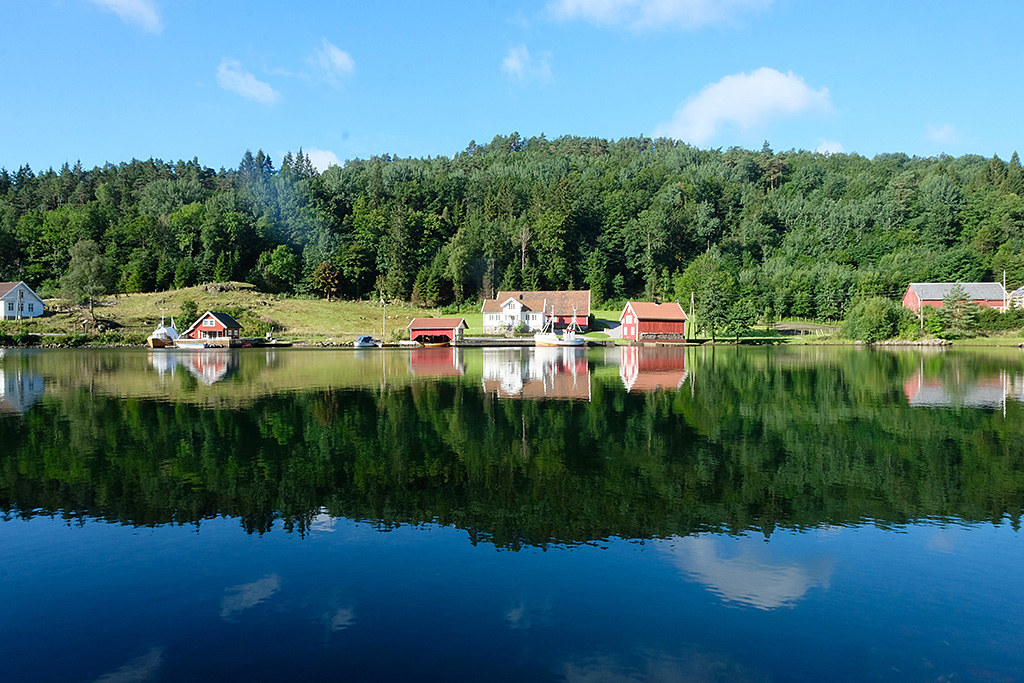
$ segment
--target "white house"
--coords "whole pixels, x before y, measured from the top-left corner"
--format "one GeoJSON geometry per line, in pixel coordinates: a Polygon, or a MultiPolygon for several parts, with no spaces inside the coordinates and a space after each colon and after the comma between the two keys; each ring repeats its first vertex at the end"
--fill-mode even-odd
{"type": "Polygon", "coordinates": [[[44,302],[23,282],[0,282],[0,319],[20,319],[42,316],[45,306],[44,302]]]}
{"type": "Polygon", "coordinates": [[[571,291],[499,291],[496,299],[485,299],[482,309],[484,332],[496,332],[521,326],[526,332],[538,332],[542,330],[546,321],[550,321],[556,329],[561,329],[574,324],[583,329],[587,329],[590,312],[590,290],[585,290],[571,291]]]}

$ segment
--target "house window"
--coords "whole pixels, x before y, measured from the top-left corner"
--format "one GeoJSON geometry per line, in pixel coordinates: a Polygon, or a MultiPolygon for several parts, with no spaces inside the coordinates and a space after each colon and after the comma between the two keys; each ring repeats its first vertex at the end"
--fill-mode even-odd
{"type": "Polygon", "coordinates": [[[33,312],[34,310],[34,303],[30,302],[28,305],[28,308],[29,312],[33,312]]]}
{"type": "Polygon", "coordinates": [[[206,327],[214,327],[216,322],[212,319],[205,319],[203,322],[203,326],[206,327]]]}
{"type": "Polygon", "coordinates": [[[8,311],[14,311],[14,303],[12,302],[8,302],[8,311]]]}

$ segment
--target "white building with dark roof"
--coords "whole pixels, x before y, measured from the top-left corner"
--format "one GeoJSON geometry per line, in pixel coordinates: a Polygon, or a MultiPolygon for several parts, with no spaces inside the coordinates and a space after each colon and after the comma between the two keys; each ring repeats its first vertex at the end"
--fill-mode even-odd
{"type": "Polygon", "coordinates": [[[43,314],[45,307],[43,300],[35,294],[33,290],[23,282],[0,282],[0,319],[12,320],[37,317],[43,314]]]}

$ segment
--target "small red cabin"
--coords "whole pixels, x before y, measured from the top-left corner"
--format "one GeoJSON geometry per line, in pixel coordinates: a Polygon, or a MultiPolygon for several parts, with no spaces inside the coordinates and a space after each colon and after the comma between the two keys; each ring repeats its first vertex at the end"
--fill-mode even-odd
{"type": "Polygon", "coordinates": [[[635,302],[627,302],[623,312],[620,316],[622,338],[634,341],[685,341],[685,328],[687,316],[678,302],[667,303],[635,302]]]}
{"type": "Polygon", "coordinates": [[[410,340],[428,344],[449,342],[462,338],[462,330],[469,329],[464,318],[416,318],[409,324],[410,340]]]}
{"type": "Polygon", "coordinates": [[[200,340],[238,340],[240,336],[241,325],[230,315],[226,313],[207,311],[179,336],[182,338],[200,340]]]}

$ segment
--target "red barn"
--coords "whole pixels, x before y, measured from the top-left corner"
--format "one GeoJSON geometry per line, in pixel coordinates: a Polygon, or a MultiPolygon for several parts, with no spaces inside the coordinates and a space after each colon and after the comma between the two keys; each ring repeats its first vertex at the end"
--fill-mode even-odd
{"type": "Polygon", "coordinates": [[[909,285],[902,302],[904,306],[915,312],[920,312],[923,306],[939,308],[943,307],[943,299],[955,285],[959,284],[967,294],[968,300],[983,306],[995,308],[1001,311],[1005,309],[1007,294],[1001,283],[993,282],[981,283],[913,283],[909,285]]]}
{"type": "Polygon", "coordinates": [[[462,330],[469,329],[464,318],[414,318],[408,327],[411,341],[418,341],[425,344],[443,343],[462,338],[462,330]]]}
{"type": "Polygon", "coordinates": [[[622,338],[635,341],[684,341],[687,316],[678,302],[667,303],[635,302],[627,302],[623,312],[620,316],[622,338]]]}
{"type": "Polygon", "coordinates": [[[240,340],[241,325],[230,315],[226,313],[207,311],[187,329],[180,334],[180,338],[199,340],[214,340],[222,344],[240,340]]]}

